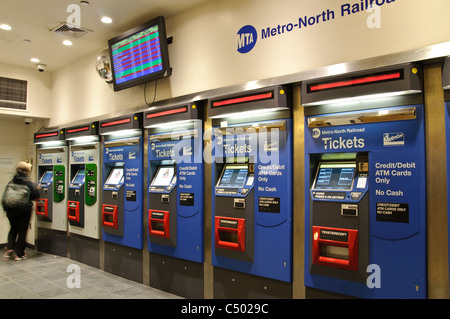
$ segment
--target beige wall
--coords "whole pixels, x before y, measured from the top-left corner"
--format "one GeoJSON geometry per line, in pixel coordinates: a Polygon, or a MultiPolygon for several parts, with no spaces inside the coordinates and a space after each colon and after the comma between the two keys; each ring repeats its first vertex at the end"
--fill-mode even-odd
{"type": "MultiPolygon", "coordinates": [[[[305,71],[325,66],[419,48],[450,40],[450,29],[447,15],[450,10],[450,0],[433,0],[433,6],[427,0],[380,0],[378,20],[380,28],[369,28],[367,23],[373,13],[363,11],[341,16],[341,5],[346,3],[359,5],[362,1],[307,0],[303,1],[293,0],[274,1],[268,0],[219,0],[211,1],[177,16],[166,20],[168,36],[173,36],[173,43],[169,47],[170,59],[173,72],[171,77],[158,81],[157,101],[223,87],[305,71]],[[254,49],[245,55],[237,52],[238,29],[247,24],[254,26],[258,33],[258,38],[254,49]],[[294,27],[292,31],[262,39],[260,31],[290,23],[297,24],[300,18],[315,16],[322,15],[319,22],[300,29],[294,27]],[[334,11],[334,18],[323,22],[322,11],[334,11]]],[[[97,52],[55,72],[53,76],[51,96],[52,126],[64,125],[69,122],[144,106],[144,85],[117,93],[95,74],[94,66],[97,52]]],[[[153,97],[153,82],[147,85],[147,97],[150,102],[153,97]]]]}
{"type": "Polygon", "coordinates": [[[26,117],[31,117],[44,118],[49,117],[51,106],[52,75],[50,72],[39,72],[35,69],[22,67],[12,66],[4,64],[0,64],[0,77],[4,77],[18,79],[27,81],[27,88],[28,92],[27,99],[27,111],[19,111],[3,109],[0,109],[0,115],[6,114],[16,116],[21,118],[26,117]]]}
{"type": "MultiPolygon", "coordinates": [[[[33,162],[35,155],[35,150],[32,137],[32,133],[40,127],[44,123],[37,121],[30,125],[24,124],[21,118],[9,117],[0,119],[0,194],[3,194],[3,191],[7,183],[11,180],[15,173],[15,167],[17,162],[27,160],[33,162]]],[[[9,223],[2,209],[1,208],[0,217],[0,244],[6,243],[9,230],[9,223]]],[[[31,226],[27,235],[27,242],[34,245],[35,229],[34,214],[33,216],[31,226]]],[[[34,179],[34,174],[31,175],[34,179]]]]}

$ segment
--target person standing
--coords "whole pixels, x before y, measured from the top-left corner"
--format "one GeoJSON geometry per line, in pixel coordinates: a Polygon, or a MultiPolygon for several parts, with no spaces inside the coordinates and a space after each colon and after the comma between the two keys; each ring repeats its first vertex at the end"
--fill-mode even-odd
{"type": "Polygon", "coordinates": [[[30,176],[31,172],[31,164],[24,162],[19,162],[16,167],[16,173],[12,180],[12,184],[26,185],[29,189],[28,203],[22,209],[15,209],[3,206],[11,227],[8,236],[7,250],[3,256],[5,260],[10,259],[15,253],[15,260],[18,261],[26,259],[28,257],[25,253],[25,242],[31,215],[33,205],[32,201],[39,197],[39,191],[35,184],[31,180],[30,176]]]}

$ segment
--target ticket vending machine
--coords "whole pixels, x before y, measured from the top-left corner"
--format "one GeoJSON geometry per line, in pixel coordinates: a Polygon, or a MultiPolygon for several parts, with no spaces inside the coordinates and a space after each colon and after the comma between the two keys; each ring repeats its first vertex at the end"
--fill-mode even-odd
{"type": "Polygon", "coordinates": [[[368,298],[427,298],[426,267],[426,212],[424,114],[423,97],[421,93],[421,67],[414,64],[405,64],[374,70],[370,70],[302,82],[302,103],[305,108],[305,191],[305,258],[305,282],[307,298],[347,297],[368,298]]]}
{"type": "Polygon", "coordinates": [[[38,250],[49,253],[62,256],[67,256],[67,250],[66,244],[67,236],[67,217],[66,213],[67,197],[67,145],[65,140],[64,129],[34,133],[34,142],[37,148],[37,179],[40,190],[40,196],[36,201],[37,233],[37,237],[36,242],[38,250]]]}
{"type": "Polygon", "coordinates": [[[204,284],[204,276],[203,267],[204,257],[203,170],[203,123],[202,119],[203,101],[197,101],[161,107],[144,113],[144,125],[147,129],[148,137],[148,187],[147,223],[148,239],[148,249],[150,253],[150,286],[188,298],[203,298],[204,284]]]}
{"type": "Polygon", "coordinates": [[[105,255],[104,266],[106,271],[141,283],[143,279],[142,251],[143,247],[143,158],[142,113],[136,113],[130,115],[122,116],[100,122],[99,132],[102,136],[103,174],[101,213],[102,236],[105,243],[105,255]]]}
{"type": "Polygon", "coordinates": [[[95,267],[99,267],[99,260],[100,219],[99,175],[100,153],[100,144],[98,132],[98,122],[94,122],[83,125],[67,128],[65,130],[65,137],[69,144],[69,170],[67,210],[68,228],[70,234],[69,243],[70,258],[95,267]]]}
{"type": "Polygon", "coordinates": [[[275,86],[211,99],[208,104],[208,117],[212,119],[213,130],[211,143],[206,150],[212,154],[212,262],[214,268],[214,298],[291,298],[292,266],[292,140],[291,97],[290,88],[286,86],[275,86]]]}

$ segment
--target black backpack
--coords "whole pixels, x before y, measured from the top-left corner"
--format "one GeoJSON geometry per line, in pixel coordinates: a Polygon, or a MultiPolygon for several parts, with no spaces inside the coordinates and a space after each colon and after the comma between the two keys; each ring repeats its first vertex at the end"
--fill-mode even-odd
{"type": "Polygon", "coordinates": [[[30,190],[28,186],[24,184],[16,184],[11,181],[6,185],[4,193],[2,199],[2,205],[5,210],[25,210],[30,208],[30,190]]]}

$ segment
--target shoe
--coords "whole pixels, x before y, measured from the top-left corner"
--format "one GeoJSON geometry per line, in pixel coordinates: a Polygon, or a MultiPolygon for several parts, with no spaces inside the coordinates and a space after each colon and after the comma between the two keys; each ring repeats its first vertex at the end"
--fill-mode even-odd
{"type": "Polygon", "coordinates": [[[12,254],[15,251],[11,249],[9,250],[7,250],[3,255],[3,259],[5,260],[9,260],[11,258],[12,254]]]}
{"type": "Polygon", "coordinates": [[[19,261],[27,259],[28,257],[25,253],[22,257],[16,256],[14,260],[17,261],[19,261]]]}

